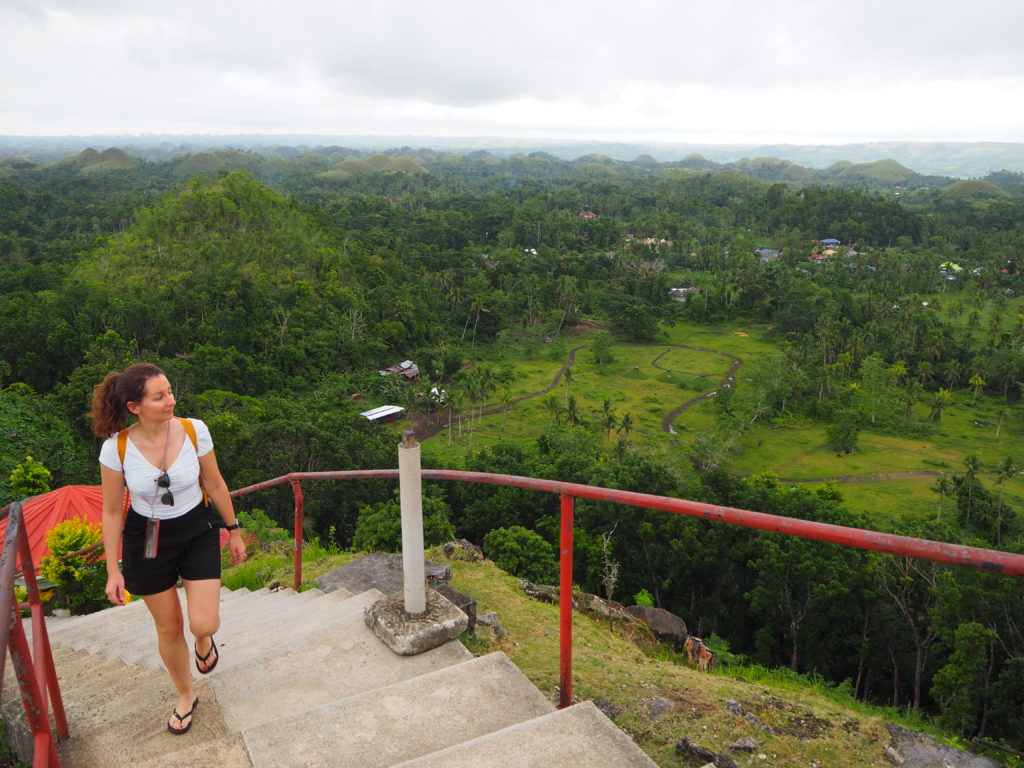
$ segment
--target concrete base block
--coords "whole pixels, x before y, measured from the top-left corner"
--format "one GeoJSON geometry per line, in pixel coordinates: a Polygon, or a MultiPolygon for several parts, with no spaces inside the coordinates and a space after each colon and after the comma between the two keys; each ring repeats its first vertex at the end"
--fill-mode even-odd
{"type": "Polygon", "coordinates": [[[404,604],[404,592],[396,593],[381,599],[364,611],[365,621],[377,637],[395,653],[402,656],[413,656],[435,648],[457,637],[468,628],[468,618],[464,612],[434,590],[426,590],[426,609],[421,615],[415,616],[406,612],[404,604]]]}

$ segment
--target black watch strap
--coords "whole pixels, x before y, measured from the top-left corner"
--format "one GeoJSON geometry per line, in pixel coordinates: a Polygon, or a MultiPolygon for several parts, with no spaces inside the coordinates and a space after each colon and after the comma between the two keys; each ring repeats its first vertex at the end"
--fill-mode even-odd
{"type": "Polygon", "coordinates": [[[225,525],[225,530],[230,531],[236,530],[240,528],[240,525],[237,521],[236,523],[229,525],[225,525]]]}

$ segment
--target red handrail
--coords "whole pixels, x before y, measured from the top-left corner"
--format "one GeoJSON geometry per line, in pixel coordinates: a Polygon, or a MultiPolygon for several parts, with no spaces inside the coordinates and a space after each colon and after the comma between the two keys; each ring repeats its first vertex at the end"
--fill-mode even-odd
{"type": "MultiPolygon", "coordinates": [[[[692,501],[579,484],[509,475],[466,471],[422,469],[421,478],[437,480],[452,480],[509,486],[559,494],[561,499],[560,572],[560,707],[571,705],[572,554],[574,501],[576,497],[666,511],[715,522],[721,522],[863,549],[916,558],[1019,577],[1024,576],[1024,555],[995,551],[804,520],[692,501]]],[[[398,479],[398,469],[321,472],[297,472],[233,491],[231,496],[240,496],[287,483],[293,487],[296,508],[294,585],[297,590],[301,583],[301,559],[302,543],[301,520],[303,500],[299,483],[303,480],[350,479],[398,479]]]]}
{"type": "MultiPolygon", "coordinates": [[[[60,767],[56,743],[68,738],[69,733],[46,626],[30,548],[25,530],[21,502],[16,502],[5,507],[0,516],[7,516],[8,524],[0,560],[0,648],[9,648],[13,666],[17,676],[28,723],[33,735],[33,768],[60,767]],[[33,648],[30,652],[20,613],[23,606],[14,602],[14,579],[19,568],[25,579],[32,624],[33,648]],[[49,708],[52,703],[56,740],[49,724],[49,708]]],[[[0,667],[0,692],[3,687],[3,669],[0,667]]]]}

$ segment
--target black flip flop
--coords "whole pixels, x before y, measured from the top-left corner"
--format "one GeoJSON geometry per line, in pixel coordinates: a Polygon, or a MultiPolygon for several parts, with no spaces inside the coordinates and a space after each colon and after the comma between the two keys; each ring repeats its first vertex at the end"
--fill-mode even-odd
{"type": "Polygon", "coordinates": [[[200,656],[197,650],[194,647],[194,653],[196,660],[196,667],[200,674],[207,674],[213,671],[219,661],[219,654],[213,637],[211,637],[211,650],[204,656],[200,656]],[[217,654],[212,663],[204,669],[200,665],[205,665],[213,654],[217,654]]]}
{"type": "MultiPolygon", "coordinates": [[[[191,718],[199,702],[198,695],[194,701],[191,709],[182,716],[174,709],[172,717],[178,720],[179,724],[187,718],[191,718]]],[[[193,719],[189,719],[188,724],[179,729],[173,728],[169,722],[167,725],[167,730],[174,735],[183,735],[189,731],[192,725],[193,719]]]]}

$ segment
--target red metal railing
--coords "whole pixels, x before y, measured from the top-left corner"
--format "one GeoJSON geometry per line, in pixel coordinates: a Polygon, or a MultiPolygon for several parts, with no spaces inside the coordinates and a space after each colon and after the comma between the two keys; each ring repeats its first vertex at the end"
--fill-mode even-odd
{"type": "MultiPolygon", "coordinates": [[[[422,469],[421,478],[435,480],[450,480],[509,486],[557,494],[561,497],[560,531],[560,707],[571,704],[572,622],[572,573],[573,527],[575,498],[584,498],[670,512],[715,522],[720,522],[863,549],[916,558],[1019,577],[1024,576],[1024,555],[1014,554],[797,519],[685,500],[579,484],[509,475],[463,471],[422,469]]],[[[295,499],[295,528],[294,585],[297,590],[301,583],[303,498],[300,486],[302,480],[383,479],[398,479],[398,469],[293,473],[234,491],[231,496],[241,496],[287,483],[291,485],[295,499]]]]}
{"type": "MultiPolygon", "coordinates": [[[[25,529],[21,502],[16,502],[4,508],[0,517],[7,516],[8,523],[0,560],[0,620],[6,617],[0,629],[0,648],[9,648],[13,666],[17,676],[28,723],[33,735],[33,764],[35,768],[60,767],[56,743],[68,738],[69,733],[46,627],[31,553],[25,529]],[[14,602],[14,578],[18,570],[24,575],[28,604],[19,604],[14,602]],[[25,608],[31,609],[33,651],[31,653],[19,612],[25,608]],[[50,728],[49,705],[52,704],[56,738],[50,728]]],[[[0,664],[0,692],[3,688],[4,667],[0,664]]]]}

